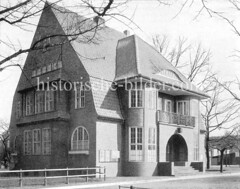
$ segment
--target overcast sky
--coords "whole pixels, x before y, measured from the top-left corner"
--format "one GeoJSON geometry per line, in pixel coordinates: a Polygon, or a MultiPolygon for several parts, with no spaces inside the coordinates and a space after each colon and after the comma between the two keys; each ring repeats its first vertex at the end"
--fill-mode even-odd
{"type": "MultiPolygon", "coordinates": [[[[120,31],[131,30],[131,34],[137,34],[147,42],[152,43],[151,39],[154,34],[167,34],[171,39],[175,40],[180,36],[188,37],[192,44],[201,42],[204,48],[209,49],[212,51],[211,62],[215,71],[219,72],[223,80],[234,79],[238,74],[240,77],[240,63],[235,58],[230,57],[235,49],[240,49],[240,37],[236,36],[228,25],[223,21],[216,18],[212,18],[205,14],[201,16],[196,20],[192,19],[196,16],[199,7],[195,6],[184,9],[175,19],[174,17],[179,10],[180,6],[178,5],[167,6],[159,5],[157,2],[148,0],[136,0],[130,2],[123,13],[125,15],[129,17],[133,16],[132,19],[140,28],[140,29],[133,25],[129,28],[125,25],[116,20],[112,19],[105,24],[120,31]]],[[[20,76],[20,72],[19,68],[13,67],[0,72],[0,119],[10,120],[12,101],[16,86],[20,76]]],[[[6,39],[10,40],[14,43],[19,44],[23,47],[29,47],[35,31],[36,27],[34,26],[29,27],[29,32],[3,24],[0,24],[0,35],[1,39],[6,39]]],[[[224,10],[231,13],[232,18],[237,18],[237,14],[227,7],[223,0],[212,1],[214,8],[224,10]]],[[[19,60],[23,64],[26,56],[22,56],[19,60]]],[[[63,5],[67,6],[72,5],[70,0],[63,5]]],[[[37,23],[39,17],[34,19],[33,23],[37,23]]],[[[3,46],[0,46],[0,50],[4,52],[3,46]]],[[[235,24],[239,24],[239,20],[235,24]]],[[[125,23],[129,24],[126,20],[125,23]]]]}

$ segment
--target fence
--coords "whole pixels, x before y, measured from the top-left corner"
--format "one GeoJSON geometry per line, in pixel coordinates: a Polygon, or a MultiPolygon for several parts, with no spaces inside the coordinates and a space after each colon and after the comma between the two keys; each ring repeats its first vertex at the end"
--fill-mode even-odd
{"type": "Polygon", "coordinates": [[[0,171],[0,177],[3,173],[6,177],[7,174],[18,174],[18,177],[7,177],[6,179],[0,178],[0,182],[2,180],[18,180],[19,182],[19,186],[22,187],[23,185],[23,180],[28,179],[43,179],[45,187],[47,184],[48,179],[62,178],[66,178],[66,184],[69,184],[69,178],[77,178],[77,177],[81,178],[85,178],[87,183],[90,177],[99,177],[101,180],[102,176],[105,182],[106,178],[106,168],[104,167],[96,167],[94,168],[75,168],[55,169],[46,169],[26,170],[22,170],[4,171],[0,171]],[[24,177],[24,173],[37,173],[41,174],[41,173],[45,176],[37,177],[24,177]],[[52,172],[65,172],[65,175],[53,176],[47,174],[52,172]],[[70,172],[74,172],[79,171],[84,174],[69,174],[70,172]],[[91,172],[92,170],[92,174],[91,172]]]}
{"type": "Polygon", "coordinates": [[[119,189],[127,188],[128,189],[150,189],[148,188],[137,187],[131,186],[120,186],[119,184],[119,189]]]}

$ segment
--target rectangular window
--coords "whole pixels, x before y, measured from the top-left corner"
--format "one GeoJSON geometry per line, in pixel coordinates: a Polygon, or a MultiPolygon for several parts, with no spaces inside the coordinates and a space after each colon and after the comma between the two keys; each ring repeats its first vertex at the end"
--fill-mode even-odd
{"type": "Polygon", "coordinates": [[[154,128],[149,128],[148,137],[148,161],[151,162],[156,162],[156,129],[154,128]]]}
{"type": "Polygon", "coordinates": [[[52,63],[52,70],[56,70],[57,68],[57,62],[53,62],[55,63],[52,63]]]}
{"type": "Polygon", "coordinates": [[[142,161],[143,159],[143,144],[142,137],[143,133],[142,132],[142,128],[138,127],[131,127],[129,128],[130,130],[130,151],[129,160],[132,161],[142,161]]]}
{"type": "Polygon", "coordinates": [[[168,112],[172,112],[172,101],[170,100],[165,100],[165,111],[168,112]]]}
{"type": "Polygon", "coordinates": [[[20,118],[21,116],[21,101],[17,101],[16,108],[16,118],[20,118]]]}
{"type": "Polygon", "coordinates": [[[47,69],[47,67],[45,66],[43,67],[42,68],[42,74],[46,73],[47,69]]]}
{"type": "Polygon", "coordinates": [[[83,86],[79,87],[77,90],[76,88],[75,95],[75,108],[78,109],[76,108],[81,108],[85,107],[85,88],[86,87],[83,86]]]}
{"type": "Polygon", "coordinates": [[[42,130],[42,154],[46,155],[51,154],[51,132],[50,128],[45,128],[43,129],[42,130]]]}
{"type": "Polygon", "coordinates": [[[31,155],[32,153],[32,132],[30,130],[26,130],[25,132],[24,130],[24,155],[31,155]]]}
{"type": "Polygon", "coordinates": [[[177,101],[177,113],[183,115],[189,115],[189,109],[188,102],[186,101],[177,101]]]}
{"type": "Polygon", "coordinates": [[[163,98],[159,97],[157,99],[157,110],[162,110],[162,99],[163,98]]]}
{"type": "Polygon", "coordinates": [[[142,90],[130,90],[129,93],[129,107],[143,107],[143,94],[142,90]]]}
{"type": "Polygon", "coordinates": [[[32,73],[32,77],[35,77],[36,75],[36,70],[33,70],[32,73]]]}
{"type": "Polygon", "coordinates": [[[47,67],[47,72],[53,71],[52,70],[52,64],[48,64],[47,67]]]}
{"type": "Polygon", "coordinates": [[[152,88],[147,89],[146,91],[148,94],[148,100],[147,98],[148,102],[148,108],[151,109],[156,109],[156,90],[152,88]]]}
{"type": "Polygon", "coordinates": [[[31,154],[36,155],[40,155],[41,153],[41,130],[39,129],[34,129],[33,132],[33,153],[31,154]]]}
{"type": "Polygon", "coordinates": [[[33,113],[33,97],[31,93],[27,93],[26,96],[26,116],[34,114],[33,113]]]}
{"type": "Polygon", "coordinates": [[[41,68],[38,68],[37,71],[36,75],[39,76],[37,75],[41,75],[41,68]]]}
{"type": "Polygon", "coordinates": [[[46,112],[53,111],[54,109],[54,91],[51,89],[47,90],[45,92],[45,110],[46,112]]]}
{"type": "Polygon", "coordinates": [[[199,146],[198,141],[198,136],[196,135],[194,135],[194,161],[198,161],[199,159],[199,151],[198,144],[199,146]]]}
{"type": "Polygon", "coordinates": [[[44,110],[44,91],[37,91],[35,95],[35,111],[36,115],[38,113],[42,113],[44,110]]]}

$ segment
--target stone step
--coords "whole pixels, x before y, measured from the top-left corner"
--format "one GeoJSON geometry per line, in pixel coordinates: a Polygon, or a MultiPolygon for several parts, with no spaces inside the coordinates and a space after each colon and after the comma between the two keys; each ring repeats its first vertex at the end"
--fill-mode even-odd
{"type": "Polygon", "coordinates": [[[174,175],[177,176],[184,176],[191,175],[195,175],[200,173],[199,171],[190,166],[174,166],[174,175]]]}

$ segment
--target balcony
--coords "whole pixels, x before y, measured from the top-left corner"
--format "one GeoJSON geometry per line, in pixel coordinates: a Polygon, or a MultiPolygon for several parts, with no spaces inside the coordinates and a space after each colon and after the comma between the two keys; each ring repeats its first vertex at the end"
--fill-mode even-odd
{"type": "Polygon", "coordinates": [[[184,115],[174,113],[166,112],[159,110],[157,112],[157,121],[160,122],[164,123],[171,124],[181,125],[194,127],[195,125],[195,117],[184,115]]]}

